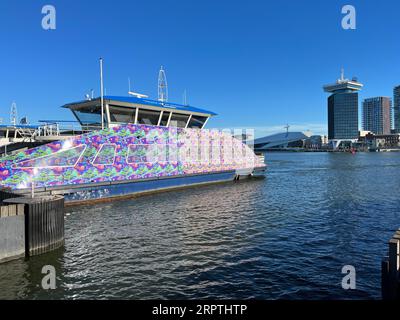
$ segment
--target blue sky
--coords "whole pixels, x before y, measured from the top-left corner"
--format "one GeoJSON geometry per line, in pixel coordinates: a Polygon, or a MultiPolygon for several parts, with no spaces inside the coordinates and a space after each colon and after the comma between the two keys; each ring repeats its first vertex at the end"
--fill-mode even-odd
{"type": "Polygon", "coordinates": [[[170,101],[182,102],[183,92],[186,88],[189,104],[215,111],[220,115],[208,123],[210,127],[239,127],[262,128],[264,132],[279,131],[287,122],[295,129],[324,133],[326,129],[326,96],[321,85],[336,81],[343,65],[348,77],[357,76],[365,86],[360,95],[361,99],[377,95],[392,96],[393,85],[400,84],[400,2],[396,0],[340,1],[298,0],[286,1],[168,1],[115,1],[2,0],[0,4],[0,32],[2,44],[0,52],[0,115],[8,123],[11,101],[16,101],[20,116],[27,115],[32,122],[42,119],[73,119],[68,111],[58,108],[65,103],[80,100],[93,88],[98,96],[98,59],[101,55],[105,61],[105,86],[109,95],[126,95],[130,76],[134,90],[157,98],[157,74],[161,64],[167,71],[170,101]],[[41,28],[41,8],[47,4],[54,5],[57,11],[57,30],[46,31],[41,28]],[[341,7],[351,3],[357,11],[357,30],[343,30],[341,26],[341,7]]]}

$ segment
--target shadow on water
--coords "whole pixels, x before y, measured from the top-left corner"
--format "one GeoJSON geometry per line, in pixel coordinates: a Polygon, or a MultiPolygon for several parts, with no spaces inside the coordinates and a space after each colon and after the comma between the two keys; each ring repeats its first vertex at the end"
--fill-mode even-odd
{"type": "Polygon", "coordinates": [[[23,258],[0,265],[0,300],[21,299],[33,299],[39,297],[49,299],[57,297],[62,298],[63,296],[63,289],[60,287],[55,290],[46,292],[42,287],[41,283],[45,274],[42,274],[42,268],[46,265],[50,265],[54,267],[59,280],[63,272],[62,265],[62,260],[65,251],[63,247],[59,249],[44,255],[28,258],[23,258]]]}

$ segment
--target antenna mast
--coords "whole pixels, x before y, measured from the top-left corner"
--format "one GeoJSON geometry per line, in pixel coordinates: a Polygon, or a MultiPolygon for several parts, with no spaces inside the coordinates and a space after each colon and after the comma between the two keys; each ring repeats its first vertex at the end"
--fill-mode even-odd
{"type": "Polygon", "coordinates": [[[13,102],[11,106],[10,115],[10,123],[14,126],[16,126],[17,122],[17,117],[18,119],[17,112],[17,107],[15,102],[13,102]]]}
{"type": "Polygon", "coordinates": [[[103,89],[104,91],[103,78],[103,60],[104,59],[100,58],[100,82],[101,100],[101,126],[103,130],[104,128],[104,94],[103,89]]]}
{"type": "Polygon", "coordinates": [[[185,88],[183,95],[183,105],[186,106],[187,104],[187,92],[185,88]]]}
{"type": "Polygon", "coordinates": [[[284,127],[286,130],[286,137],[290,136],[289,135],[289,131],[290,125],[288,124],[284,127]]]}
{"type": "Polygon", "coordinates": [[[158,83],[158,100],[163,103],[168,101],[168,88],[166,76],[165,72],[162,66],[161,67],[159,72],[158,83]]]}
{"type": "Polygon", "coordinates": [[[340,80],[339,78],[337,82],[340,84],[341,83],[343,83],[349,80],[345,78],[345,72],[343,67],[342,66],[341,71],[340,80]]]}

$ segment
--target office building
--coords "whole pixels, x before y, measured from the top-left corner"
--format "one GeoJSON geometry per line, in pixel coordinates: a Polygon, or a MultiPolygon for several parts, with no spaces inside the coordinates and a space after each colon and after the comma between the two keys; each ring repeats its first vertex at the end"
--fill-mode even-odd
{"type": "Polygon", "coordinates": [[[394,128],[394,132],[399,133],[400,133],[400,85],[394,88],[393,98],[393,102],[394,120],[394,124],[393,122],[394,128]]]}
{"type": "Polygon", "coordinates": [[[328,138],[330,141],[334,140],[337,147],[342,140],[354,140],[358,138],[359,129],[358,120],[358,91],[362,89],[363,85],[355,78],[351,80],[345,78],[343,69],[342,68],[341,77],[333,84],[325,85],[323,88],[325,92],[332,93],[328,98],[328,138]]]}

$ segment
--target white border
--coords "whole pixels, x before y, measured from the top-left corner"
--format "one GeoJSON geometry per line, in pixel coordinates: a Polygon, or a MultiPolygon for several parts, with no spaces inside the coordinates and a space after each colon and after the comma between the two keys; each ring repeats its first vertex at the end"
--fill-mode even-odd
{"type": "Polygon", "coordinates": [[[87,144],[83,144],[64,150],[60,150],[54,153],[36,158],[23,160],[17,163],[12,165],[13,170],[14,169],[37,169],[58,168],[72,168],[76,166],[78,164],[87,148],[87,144]],[[80,154],[77,160],[74,164],[75,165],[61,166],[47,166],[43,167],[43,166],[18,167],[17,165],[19,165],[22,163],[30,161],[35,161],[40,159],[47,158],[54,156],[60,153],[72,150],[81,147],[81,146],[85,146],[83,150],[80,154]]]}
{"type": "Polygon", "coordinates": [[[92,161],[90,163],[93,165],[98,165],[109,166],[114,165],[117,153],[116,148],[117,150],[117,144],[113,143],[105,143],[103,144],[102,144],[92,161]],[[110,145],[114,146],[114,154],[113,161],[110,165],[110,163],[105,164],[99,163],[94,163],[97,158],[102,150],[104,146],[107,146],[110,145]]]}

